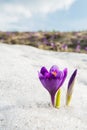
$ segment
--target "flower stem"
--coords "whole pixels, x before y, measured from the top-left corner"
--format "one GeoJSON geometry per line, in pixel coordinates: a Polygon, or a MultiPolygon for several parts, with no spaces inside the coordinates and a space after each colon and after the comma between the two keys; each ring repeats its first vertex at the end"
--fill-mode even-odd
{"type": "Polygon", "coordinates": [[[61,96],[61,89],[59,89],[56,95],[56,102],[55,107],[58,108],[60,107],[61,100],[60,102],[61,96]]]}
{"type": "Polygon", "coordinates": [[[51,100],[53,107],[54,105],[55,95],[51,95],[51,100]]]}
{"type": "Polygon", "coordinates": [[[68,95],[67,93],[66,100],[66,105],[69,106],[71,99],[72,95],[68,95]]]}

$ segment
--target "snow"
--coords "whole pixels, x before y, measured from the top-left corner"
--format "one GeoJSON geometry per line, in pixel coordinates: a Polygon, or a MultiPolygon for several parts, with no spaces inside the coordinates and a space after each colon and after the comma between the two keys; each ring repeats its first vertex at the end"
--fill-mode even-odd
{"type": "Polygon", "coordinates": [[[87,130],[87,76],[87,54],[74,53],[62,52],[54,52],[50,51],[40,50],[36,48],[24,45],[9,45],[0,43],[0,130],[87,130]],[[61,105],[60,109],[52,108],[50,98],[49,94],[44,88],[40,82],[38,78],[38,72],[42,66],[46,66],[49,70],[52,65],[58,65],[61,70],[67,67],[68,69],[68,75],[66,80],[64,84],[61,89],[62,89],[61,105]],[[78,69],[78,73],[76,79],[74,87],[74,90],[70,106],[69,107],[65,105],[66,99],[66,94],[68,81],[71,75],[75,69],[78,69]]]}

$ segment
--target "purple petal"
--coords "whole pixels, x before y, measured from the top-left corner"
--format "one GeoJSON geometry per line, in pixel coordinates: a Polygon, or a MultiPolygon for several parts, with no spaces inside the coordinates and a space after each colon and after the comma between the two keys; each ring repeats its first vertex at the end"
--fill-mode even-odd
{"type": "Polygon", "coordinates": [[[59,68],[55,65],[53,65],[50,70],[49,72],[52,79],[53,78],[58,78],[59,72],[59,68]]]}
{"type": "Polygon", "coordinates": [[[44,67],[42,67],[40,73],[44,75],[46,74],[44,73],[48,73],[48,70],[44,67]]]}
{"type": "Polygon", "coordinates": [[[59,69],[58,66],[54,65],[53,65],[50,70],[50,73],[54,71],[56,71],[58,74],[59,69]]]}
{"type": "Polygon", "coordinates": [[[67,76],[68,71],[66,67],[63,71],[64,75],[62,81],[60,85],[60,88],[62,86],[67,76]]]}
{"type": "Polygon", "coordinates": [[[62,79],[64,75],[62,71],[59,71],[57,77],[58,79],[62,79]]]}
{"type": "Polygon", "coordinates": [[[76,69],[71,76],[68,84],[68,89],[69,89],[75,78],[77,74],[77,69],[76,69]]]}
{"type": "Polygon", "coordinates": [[[44,77],[39,71],[38,74],[39,79],[44,79],[44,77]]]}
{"type": "Polygon", "coordinates": [[[61,80],[55,79],[48,79],[44,78],[39,80],[41,81],[41,82],[44,87],[48,90],[50,94],[55,94],[59,87],[61,80]]]}

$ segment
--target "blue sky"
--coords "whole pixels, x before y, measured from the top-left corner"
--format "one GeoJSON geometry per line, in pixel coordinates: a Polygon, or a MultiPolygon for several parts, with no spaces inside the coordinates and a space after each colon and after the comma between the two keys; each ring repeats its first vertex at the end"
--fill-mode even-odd
{"type": "Polygon", "coordinates": [[[47,31],[54,31],[52,30],[59,31],[72,31],[87,30],[87,0],[0,0],[0,30],[3,31],[40,31],[38,30],[47,31]]]}

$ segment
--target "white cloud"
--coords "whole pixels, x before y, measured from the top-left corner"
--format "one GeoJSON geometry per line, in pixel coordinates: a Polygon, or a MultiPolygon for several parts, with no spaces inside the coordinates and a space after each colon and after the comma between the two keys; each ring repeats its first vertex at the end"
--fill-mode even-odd
{"type": "Polygon", "coordinates": [[[10,21],[8,22],[12,21],[10,22],[14,21],[17,22],[17,21],[21,19],[19,18],[30,18],[32,16],[29,9],[28,9],[22,5],[16,5],[10,4],[7,4],[3,5],[0,9],[0,17],[3,19],[0,19],[0,21],[5,20],[6,18],[7,22],[10,21]]]}
{"type": "Polygon", "coordinates": [[[9,15],[13,14],[14,15],[20,15],[30,18],[32,15],[40,13],[38,14],[46,14],[57,11],[58,10],[65,10],[71,7],[71,5],[77,0],[34,0],[30,1],[24,0],[15,1],[15,2],[14,4],[14,0],[9,3],[4,2],[2,6],[2,4],[0,4],[0,12],[3,12],[8,14],[9,15]]]}
{"type": "MultiPolygon", "coordinates": [[[[13,23],[15,24],[16,22],[16,26],[19,21],[21,24],[21,20],[22,22],[25,18],[26,21],[30,21],[28,20],[33,17],[34,19],[34,16],[38,18],[40,16],[46,15],[50,13],[54,12],[58,10],[66,10],[70,8],[71,6],[75,1],[76,0],[35,0],[29,1],[31,0],[27,1],[29,0],[12,0],[12,1],[1,3],[0,4],[0,25],[2,25],[4,26],[8,25],[10,29],[11,26],[9,25],[13,23]]],[[[2,26],[0,27],[0,31],[1,29],[2,26]]]]}
{"type": "Polygon", "coordinates": [[[18,15],[22,16],[21,15],[25,17],[30,18],[31,16],[30,10],[24,6],[22,5],[18,5],[14,4],[16,5],[11,4],[7,4],[5,5],[4,6],[4,11],[10,15],[15,15],[20,16],[18,15]]]}
{"type": "Polygon", "coordinates": [[[22,0],[21,3],[22,5],[27,7],[27,9],[28,7],[32,15],[33,14],[38,14],[36,13],[42,14],[40,13],[45,14],[46,14],[57,11],[58,10],[65,10],[70,8],[71,6],[76,0],[33,0],[31,1],[25,0],[25,2],[24,4],[24,0],[22,0]]]}
{"type": "Polygon", "coordinates": [[[71,6],[75,1],[76,0],[46,0],[40,1],[42,0],[37,0],[38,2],[38,4],[32,12],[35,11],[41,13],[46,14],[57,11],[58,10],[65,10],[70,8],[71,6]]]}

